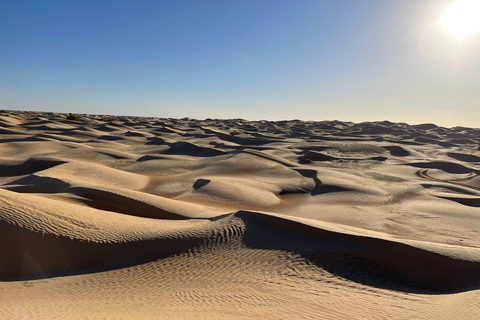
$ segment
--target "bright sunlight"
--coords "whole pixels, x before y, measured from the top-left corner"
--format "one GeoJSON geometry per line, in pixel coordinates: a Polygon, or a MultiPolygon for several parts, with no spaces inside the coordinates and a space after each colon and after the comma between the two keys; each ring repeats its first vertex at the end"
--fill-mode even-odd
{"type": "Polygon", "coordinates": [[[442,22],[445,29],[454,35],[458,37],[464,37],[472,34],[480,30],[480,0],[460,0],[450,5],[447,9],[443,17],[442,22]]]}

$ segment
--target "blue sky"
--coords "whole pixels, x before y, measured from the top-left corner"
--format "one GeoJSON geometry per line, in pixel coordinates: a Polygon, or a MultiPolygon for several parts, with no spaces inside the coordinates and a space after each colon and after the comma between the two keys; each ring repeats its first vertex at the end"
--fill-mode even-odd
{"type": "Polygon", "coordinates": [[[168,117],[268,119],[341,120],[357,121],[386,120],[414,123],[431,122],[448,126],[462,125],[480,127],[480,33],[459,39],[439,27],[438,20],[451,1],[434,0],[348,1],[279,1],[85,1],[0,1],[0,108],[7,109],[168,117]]]}

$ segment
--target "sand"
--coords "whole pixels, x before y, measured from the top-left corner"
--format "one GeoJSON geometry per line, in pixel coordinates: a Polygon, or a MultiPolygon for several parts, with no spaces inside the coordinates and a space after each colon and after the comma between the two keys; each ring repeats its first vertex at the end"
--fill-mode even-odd
{"type": "Polygon", "coordinates": [[[67,120],[65,114],[33,112],[1,111],[0,120],[0,319],[441,319],[477,319],[480,312],[480,129],[439,127],[433,124],[412,125],[389,122],[291,121],[201,120],[79,115],[79,121],[67,120]]]}

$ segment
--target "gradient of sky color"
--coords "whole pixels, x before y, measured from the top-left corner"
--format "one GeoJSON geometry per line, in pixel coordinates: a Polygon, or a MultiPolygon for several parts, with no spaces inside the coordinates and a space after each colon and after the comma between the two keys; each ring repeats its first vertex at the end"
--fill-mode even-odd
{"type": "Polygon", "coordinates": [[[451,1],[375,0],[288,1],[284,0],[230,1],[10,1],[1,0],[0,5],[0,108],[5,109],[169,117],[218,118],[332,120],[362,121],[387,120],[412,123],[431,122],[447,126],[458,125],[480,127],[480,33],[460,39],[450,34],[439,25],[439,19],[451,1]]]}

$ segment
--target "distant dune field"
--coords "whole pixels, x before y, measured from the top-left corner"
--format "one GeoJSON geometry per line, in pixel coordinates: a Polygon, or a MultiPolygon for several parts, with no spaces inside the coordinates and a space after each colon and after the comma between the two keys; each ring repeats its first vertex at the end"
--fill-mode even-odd
{"type": "Polygon", "coordinates": [[[293,121],[199,120],[81,115],[70,121],[65,114],[3,111],[0,117],[0,319],[350,319],[478,319],[480,312],[480,129],[459,127],[445,128],[430,124],[413,125],[387,122],[293,121]]]}

